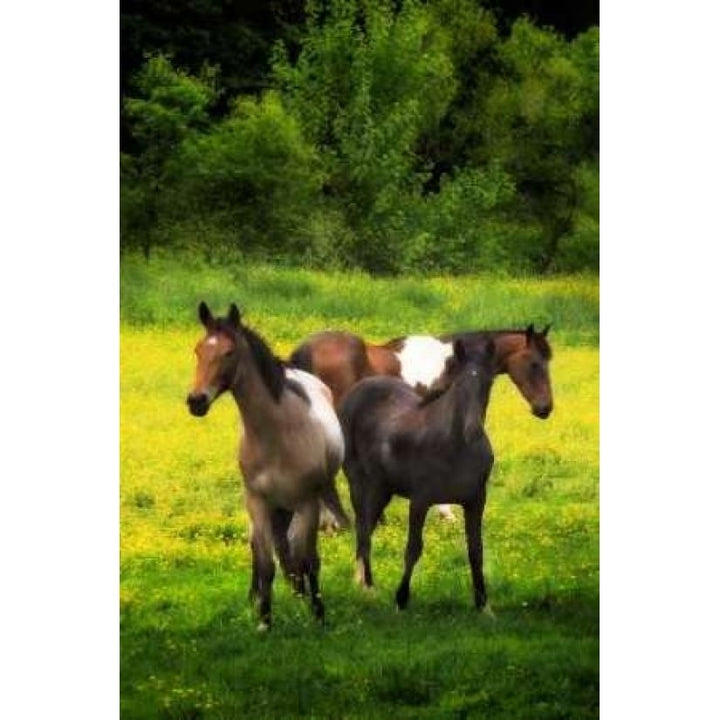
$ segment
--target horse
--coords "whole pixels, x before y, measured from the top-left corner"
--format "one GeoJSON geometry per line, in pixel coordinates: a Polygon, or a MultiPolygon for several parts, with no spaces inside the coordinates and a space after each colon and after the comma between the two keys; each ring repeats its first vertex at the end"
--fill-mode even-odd
{"type": "Polygon", "coordinates": [[[275,569],[273,547],[283,570],[298,594],[305,595],[305,578],[310,589],[310,604],[315,617],[322,622],[325,612],[319,589],[320,558],[317,549],[319,502],[321,496],[332,507],[337,496],[334,481],[344,456],[344,440],[328,388],[316,377],[301,370],[285,368],[260,335],[243,323],[239,309],[231,303],[227,317],[214,317],[205,302],[200,302],[197,315],[206,332],[195,346],[197,362],[193,387],[186,400],[191,414],[198,417],[206,415],[212,403],[228,390],[237,402],[244,429],[239,455],[239,464],[244,484],[245,501],[251,522],[252,573],[250,599],[257,602],[260,620],[258,630],[268,630],[271,625],[271,596],[275,569]]]}
{"type": "MultiPolygon", "coordinates": [[[[351,333],[335,331],[326,331],[310,336],[293,351],[288,364],[315,374],[331,389],[336,409],[350,390],[362,378],[378,375],[398,376],[423,396],[440,393],[451,383],[455,372],[453,351],[454,341],[461,340],[470,352],[480,351],[491,340],[495,348],[493,367],[494,375],[507,374],[529,404],[534,415],[542,419],[548,418],[554,408],[549,369],[552,352],[547,337],[550,325],[538,332],[531,323],[524,329],[504,329],[461,332],[435,336],[409,336],[396,338],[381,345],[374,345],[351,333]]],[[[441,505],[438,509],[443,517],[452,520],[454,516],[449,506],[441,505]]]]}
{"type": "Polygon", "coordinates": [[[422,399],[400,378],[381,376],[364,378],[351,389],[340,406],[339,415],[345,437],[346,451],[343,467],[349,483],[351,499],[355,513],[357,580],[365,587],[372,587],[373,581],[370,563],[371,536],[383,510],[395,494],[409,499],[409,523],[403,576],[395,596],[398,609],[406,609],[410,595],[410,581],[414,566],[423,551],[422,530],[429,507],[438,503],[456,503],[463,506],[468,557],[472,575],[475,605],[479,610],[485,606],[487,597],[482,567],[483,557],[481,530],[487,483],[494,461],[491,445],[483,427],[494,374],[495,351],[494,340],[489,340],[481,351],[469,351],[462,339],[453,341],[453,358],[458,367],[457,374],[447,391],[422,399]]]}

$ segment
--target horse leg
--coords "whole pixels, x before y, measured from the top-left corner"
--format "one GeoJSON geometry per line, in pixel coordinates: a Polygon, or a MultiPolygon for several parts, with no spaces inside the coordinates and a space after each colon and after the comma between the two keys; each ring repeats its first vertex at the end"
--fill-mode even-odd
{"type": "Polygon", "coordinates": [[[471,570],[474,592],[474,601],[477,609],[481,609],[485,606],[487,599],[483,570],[483,549],[481,531],[481,526],[485,500],[485,491],[483,487],[481,497],[469,504],[463,505],[468,557],[471,570]]]}
{"type": "Polygon", "coordinates": [[[370,559],[372,535],[385,508],[391,499],[391,495],[376,488],[369,488],[370,492],[366,492],[362,500],[358,505],[362,505],[361,509],[356,511],[356,579],[358,583],[367,588],[373,587],[373,583],[370,559]]]}
{"type": "Polygon", "coordinates": [[[257,630],[268,630],[271,625],[271,606],[272,584],[275,572],[273,553],[272,513],[266,502],[260,497],[246,490],[246,504],[252,525],[251,542],[253,577],[251,584],[251,596],[257,596],[260,622],[257,630]]]}
{"type": "Polygon", "coordinates": [[[277,507],[272,513],[272,530],[274,547],[282,570],[286,578],[290,579],[291,574],[290,561],[290,552],[288,538],[288,531],[292,518],[292,512],[277,507]]]}
{"type": "Polygon", "coordinates": [[[351,525],[351,521],[344,509],[338,494],[334,479],[326,488],[321,495],[322,500],[320,525],[324,530],[333,529],[348,529],[351,525]]]}
{"type": "Polygon", "coordinates": [[[250,603],[256,602],[258,597],[259,589],[258,569],[255,557],[256,554],[253,548],[252,539],[251,540],[251,582],[248,597],[250,603]]]}
{"type": "Polygon", "coordinates": [[[368,553],[365,547],[369,547],[369,535],[365,504],[365,495],[367,491],[367,483],[357,465],[347,462],[344,468],[349,485],[352,506],[355,518],[356,542],[356,582],[368,587],[373,583],[369,574],[369,567],[364,559],[368,553]]]}
{"type": "Polygon", "coordinates": [[[310,592],[310,601],[313,613],[318,620],[324,621],[324,607],[319,589],[320,559],[317,550],[317,541],[319,518],[319,504],[315,498],[303,504],[296,512],[293,521],[293,532],[291,533],[290,546],[293,565],[297,570],[304,592],[304,577],[307,576],[310,592]]]}
{"type": "Polygon", "coordinates": [[[428,510],[428,506],[425,502],[421,502],[410,499],[408,537],[405,554],[405,564],[403,577],[396,593],[396,602],[398,609],[402,610],[406,608],[410,597],[410,581],[414,566],[421,555],[423,546],[422,531],[428,510]]]}

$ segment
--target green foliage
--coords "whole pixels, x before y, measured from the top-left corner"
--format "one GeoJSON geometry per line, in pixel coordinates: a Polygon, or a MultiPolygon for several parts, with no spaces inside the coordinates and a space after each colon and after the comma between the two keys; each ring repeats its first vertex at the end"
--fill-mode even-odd
{"type": "Polygon", "coordinates": [[[513,196],[514,190],[510,177],[496,165],[484,170],[469,168],[460,170],[452,178],[444,176],[438,193],[424,197],[421,202],[416,223],[418,233],[410,242],[408,262],[408,269],[423,267],[428,271],[461,273],[468,268],[491,270],[498,265],[504,264],[503,251],[494,228],[492,210],[505,203],[513,196]]]}
{"type": "Polygon", "coordinates": [[[277,93],[268,93],[259,100],[244,98],[236,103],[230,117],[218,124],[208,133],[190,136],[175,155],[170,168],[175,181],[172,190],[176,212],[180,218],[210,217],[227,230],[236,247],[244,251],[262,250],[271,256],[275,253],[298,253],[304,248],[304,240],[297,231],[307,220],[322,184],[322,176],[317,153],[303,138],[297,122],[286,111],[277,93]]]}
{"type": "Polygon", "coordinates": [[[326,267],[360,267],[373,273],[506,271],[531,272],[598,270],[598,31],[595,27],[570,41],[521,17],[507,37],[500,36],[493,13],[470,0],[313,0],[306,5],[306,25],[291,46],[276,42],[270,61],[272,90],[222,103],[230,109],[222,117],[211,117],[208,111],[223,89],[216,86],[221,71],[204,67],[197,78],[176,69],[164,55],[151,55],[135,79],[135,94],[124,101],[124,116],[137,147],[121,161],[121,229],[123,246],[173,245],[203,248],[207,259],[233,251],[260,258],[326,267]]]}
{"type": "Polygon", "coordinates": [[[179,143],[190,131],[207,128],[209,120],[207,110],[216,95],[212,84],[215,73],[213,69],[207,68],[199,79],[173,68],[169,58],[163,55],[150,56],[135,79],[135,86],[140,97],[127,98],[123,108],[132,123],[133,135],[140,144],[145,158],[160,166],[179,143]]]}
{"type": "Polygon", "coordinates": [[[366,268],[378,271],[396,271],[402,268],[404,232],[399,238],[393,229],[404,224],[397,206],[418,197],[427,174],[415,150],[421,134],[435,128],[445,113],[456,87],[452,65],[447,53],[448,37],[433,25],[433,17],[425,6],[406,1],[396,13],[389,2],[361,3],[333,0],[321,9],[319,5],[310,4],[308,29],[298,61],[293,65],[279,48],[274,66],[278,81],[288,98],[289,110],[299,117],[307,137],[320,149],[326,175],[325,191],[343,211],[357,239],[349,252],[366,268]]]}
{"type": "MultiPolygon", "coordinates": [[[[483,53],[492,49],[499,39],[495,17],[491,11],[481,6],[474,0],[436,0],[428,4],[437,24],[442,27],[449,38],[448,49],[454,65],[463,76],[469,74],[475,66],[475,62],[483,53]]],[[[464,76],[463,81],[469,81],[464,76]]]]}
{"type": "Polygon", "coordinates": [[[569,44],[551,30],[538,28],[526,19],[519,19],[513,26],[510,37],[498,47],[498,58],[505,68],[501,75],[486,79],[473,111],[483,127],[482,140],[474,152],[477,159],[498,161],[512,175],[518,189],[515,217],[537,221],[541,228],[532,257],[533,265],[541,271],[549,269],[556,260],[560,241],[576,230],[583,186],[578,181],[578,169],[582,162],[597,161],[598,71],[598,34],[594,29],[569,44]]]}
{"type": "Polygon", "coordinates": [[[207,66],[199,79],[173,68],[169,58],[163,55],[152,55],[135,78],[135,87],[138,97],[125,98],[123,108],[139,148],[138,156],[121,158],[121,227],[124,244],[129,245],[139,236],[147,256],[152,243],[151,238],[157,236],[158,211],[167,180],[167,164],[183,140],[191,134],[209,127],[208,108],[215,96],[214,82],[215,70],[207,66]]]}

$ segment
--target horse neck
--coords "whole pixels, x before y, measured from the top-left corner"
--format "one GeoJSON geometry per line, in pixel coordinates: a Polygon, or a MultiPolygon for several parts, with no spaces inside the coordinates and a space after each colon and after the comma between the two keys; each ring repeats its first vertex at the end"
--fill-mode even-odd
{"type": "Polygon", "coordinates": [[[482,375],[473,376],[465,371],[434,404],[436,408],[436,412],[445,427],[454,434],[460,431],[464,432],[469,428],[477,426],[478,422],[484,426],[492,382],[492,378],[483,378],[482,375]],[[489,384],[486,392],[481,392],[479,384],[485,381],[489,384]]]}
{"type": "Polygon", "coordinates": [[[244,364],[244,373],[237,375],[234,383],[230,389],[238,407],[246,434],[248,430],[254,435],[260,438],[268,437],[268,431],[277,424],[279,404],[272,395],[263,378],[256,364],[251,352],[247,351],[239,359],[239,364],[244,364]]]}
{"type": "Polygon", "coordinates": [[[526,341],[526,337],[524,331],[503,331],[489,334],[488,338],[493,340],[495,344],[495,352],[494,369],[495,375],[504,374],[508,374],[508,361],[511,356],[525,347],[526,341]]]}

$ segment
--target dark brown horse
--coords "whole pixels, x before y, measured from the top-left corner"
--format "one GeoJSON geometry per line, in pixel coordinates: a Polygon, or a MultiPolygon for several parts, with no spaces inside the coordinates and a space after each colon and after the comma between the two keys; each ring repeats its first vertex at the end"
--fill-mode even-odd
{"type": "MultiPolygon", "coordinates": [[[[473,331],[434,336],[408,336],[395,339],[381,345],[374,345],[351,333],[331,331],[322,332],[307,338],[290,356],[289,364],[317,375],[331,390],[336,408],[340,406],[345,396],[360,379],[376,375],[387,375],[401,378],[423,396],[440,392],[452,381],[455,373],[454,342],[459,338],[470,353],[481,351],[491,340],[495,349],[492,370],[494,375],[507,374],[529,404],[534,415],[543,419],[549,416],[553,408],[553,400],[549,370],[549,364],[552,354],[548,339],[549,325],[537,333],[532,324],[525,329],[473,331]]],[[[442,505],[438,508],[443,516],[450,519],[454,516],[448,506],[442,505]]]]}
{"type": "Polygon", "coordinates": [[[214,318],[204,301],[199,307],[199,318],[206,332],[196,346],[197,364],[193,389],[187,399],[189,410],[194,416],[204,416],[215,399],[227,390],[234,396],[245,428],[238,458],[245,488],[245,499],[252,526],[251,540],[252,566],[251,599],[259,599],[260,629],[268,629],[271,623],[271,591],[275,570],[273,547],[283,568],[299,594],[304,594],[307,578],[313,612],[318,619],[324,619],[324,608],[319,591],[320,559],[317,550],[319,499],[336,497],[334,479],[343,458],[344,442],[329,390],[318,378],[301,370],[285,368],[258,334],[242,323],[238,308],[233,303],[226,318],[214,318]]]}
{"type": "Polygon", "coordinates": [[[397,608],[404,609],[409,601],[411,573],[422,551],[422,530],[429,506],[439,503],[457,503],[463,507],[468,556],[472,574],[476,607],[482,608],[486,602],[481,531],[487,481],[493,465],[493,452],[483,428],[493,378],[494,344],[490,339],[482,350],[469,353],[462,339],[453,342],[453,358],[457,367],[455,378],[445,393],[422,399],[402,380],[392,377],[372,377],[361,380],[345,397],[339,412],[346,443],[344,468],[349,484],[356,522],[358,580],[367,588],[373,584],[370,562],[371,535],[383,510],[394,494],[410,499],[408,532],[404,573],[396,594],[397,608]]]}

